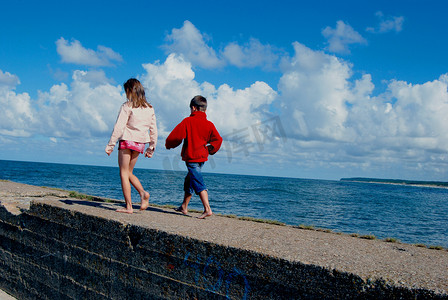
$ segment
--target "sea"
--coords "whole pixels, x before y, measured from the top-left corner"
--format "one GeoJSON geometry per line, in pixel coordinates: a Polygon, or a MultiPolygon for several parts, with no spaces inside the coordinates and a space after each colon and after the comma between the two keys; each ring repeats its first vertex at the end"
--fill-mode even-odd
{"type": "MultiPolygon", "coordinates": [[[[374,236],[378,239],[393,238],[405,243],[418,244],[448,248],[448,188],[359,182],[240,175],[204,173],[204,179],[208,187],[210,203],[214,212],[227,215],[245,216],[260,219],[276,220],[294,226],[302,225],[344,233],[374,236]]],[[[0,179],[39,186],[53,187],[101,197],[123,200],[118,167],[112,167],[13,161],[0,160],[0,179]]],[[[183,182],[186,172],[135,168],[134,173],[151,195],[150,202],[159,205],[180,205],[183,197],[183,182]]],[[[194,196],[188,208],[202,210],[202,205],[199,197],[194,196]]],[[[139,203],[139,197],[133,188],[132,200],[139,203]]]]}

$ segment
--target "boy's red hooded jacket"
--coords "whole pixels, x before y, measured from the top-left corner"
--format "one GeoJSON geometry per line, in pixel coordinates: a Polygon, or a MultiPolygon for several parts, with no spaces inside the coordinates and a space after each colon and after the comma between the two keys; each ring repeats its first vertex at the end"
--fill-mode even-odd
{"type": "Polygon", "coordinates": [[[214,147],[210,154],[213,154],[217,152],[221,146],[222,142],[222,138],[211,121],[208,121],[206,117],[206,113],[201,111],[196,111],[186,118],[174,128],[167,138],[165,145],[167,149],[174,148],[178,146],[184,141],[181,154],[183,160],[187,162],[204,162],[208,160],[209,152],[207,146],[209,144],[214,147]]]}

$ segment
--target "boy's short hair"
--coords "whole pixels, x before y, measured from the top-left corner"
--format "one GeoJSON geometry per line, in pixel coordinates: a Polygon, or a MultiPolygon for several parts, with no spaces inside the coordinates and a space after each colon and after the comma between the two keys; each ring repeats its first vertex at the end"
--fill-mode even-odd
{"type": "Polygon", "coordinates": [[[199,111],[206,111],[207,106],[207,102],[206,98],[200,95],[194,96],[190,103],[190,108],[195,107],[199,111]]]}

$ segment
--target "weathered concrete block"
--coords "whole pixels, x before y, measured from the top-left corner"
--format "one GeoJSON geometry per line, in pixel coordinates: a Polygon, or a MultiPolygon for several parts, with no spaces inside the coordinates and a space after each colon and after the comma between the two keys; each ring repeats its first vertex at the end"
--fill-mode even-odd
{"type": "MultiPolygon", "coordinates": [[[[44,220],[48,220],[84,232],[88,232],[96,235],[114,238],[118,240],[126,239],[127,235],[126,229],[126,225],[116,221],[105,218],[98,217],[94,217],[74,211],[52,206],[45,203],[33,202],[30,208],[30,210],[27,214],[32,215],[44,220]]],[[[94,202],[84,201],[88,205],[92,205],[94,202]]],[[[63,202],[69,202],[72,200],[63,200],[63,202]]]]}
{"type": "Polygon", "coordinates": [[[16,240],[20,240],[22,231],[22,229],[18,224],[14,224],[9,222],[5,222],[0,219],[0,236],[3,237],[7,237],[16,240]]]}

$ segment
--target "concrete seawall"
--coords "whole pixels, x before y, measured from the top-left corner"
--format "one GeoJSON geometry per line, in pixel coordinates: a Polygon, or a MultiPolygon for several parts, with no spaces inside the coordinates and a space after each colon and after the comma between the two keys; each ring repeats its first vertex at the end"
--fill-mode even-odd
{"type": "Polygon", "coordinates": [[[68,192],[8,182],[0,182],[0,288],[19,299],[358,299],[448,299],[448,251],[429,249],[403,244],[361,239],[348,236],[215,216],[202,220],[195,218],[195,214],[184,216],[172,210],[156,207],[130,215],[116,213],[117,203],[71,199],[68,192]]]}

